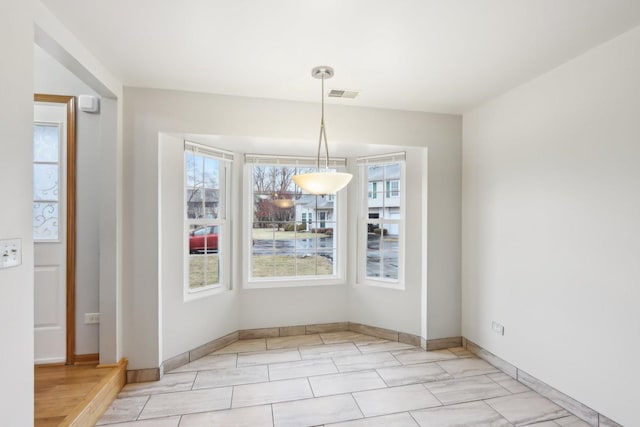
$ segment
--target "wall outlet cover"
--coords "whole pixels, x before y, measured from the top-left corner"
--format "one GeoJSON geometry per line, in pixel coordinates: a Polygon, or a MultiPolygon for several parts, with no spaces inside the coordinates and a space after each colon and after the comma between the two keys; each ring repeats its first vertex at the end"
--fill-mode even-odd
{"type": "Polygon", "coordinates": [[[500,335],[504,335],[504,326],[501,324],[495,321],[493,321],[492,324],[492,330],[496,333],[500,335]]]}
{"type": "Polygon", "coordinates": [[[86,324],[96,324],[100,323],[100,313],[85,313],[85,317],[84,322],[86,324]]]}

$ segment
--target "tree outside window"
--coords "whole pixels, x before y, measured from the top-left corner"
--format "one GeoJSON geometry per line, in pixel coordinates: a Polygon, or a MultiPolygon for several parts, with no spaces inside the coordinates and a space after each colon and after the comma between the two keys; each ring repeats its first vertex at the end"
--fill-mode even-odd
{"type": "Polygon", "coordinates": [[[313,168],[259,163],[250,165],[253,207],[251,226],[252,246],[250,257],[249,281],[271,281],[279,279],[290,280],[303,277],[307,280],[312,280],[335,277],[337,250],[334,233],[337,226],[337,201],[332,195],[318,196],[307,194],[294,184],[292,177],[297,174],[316,170],[313,168]]]}

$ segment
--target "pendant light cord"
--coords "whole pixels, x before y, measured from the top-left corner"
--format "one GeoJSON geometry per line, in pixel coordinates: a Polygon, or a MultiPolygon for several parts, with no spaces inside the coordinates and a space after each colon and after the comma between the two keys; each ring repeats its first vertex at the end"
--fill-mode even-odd
{"type": "Polygon", "coordinates": [[[328,147],[327,138],[324,119],[324,85],[325,75],[323,74],[321,78],[321,120],[319,140],[318,146],[317,157],[317,170],[320,171],[320,155],[322,144],[324,138],[325,152],[325,169],[328,170],[328,162],[329,154],[328,147]]]}

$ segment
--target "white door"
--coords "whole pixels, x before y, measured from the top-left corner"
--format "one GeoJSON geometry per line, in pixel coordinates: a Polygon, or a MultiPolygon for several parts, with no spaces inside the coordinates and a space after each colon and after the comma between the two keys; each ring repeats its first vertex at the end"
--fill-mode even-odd
{"type": "Polygon", "coordinates": [[[34,255],[34,312],[35,364],[66,362],[66,195],[66,143],[67,137],[66,104],[37,102],[34,104],[33,211],[34,255]]]}

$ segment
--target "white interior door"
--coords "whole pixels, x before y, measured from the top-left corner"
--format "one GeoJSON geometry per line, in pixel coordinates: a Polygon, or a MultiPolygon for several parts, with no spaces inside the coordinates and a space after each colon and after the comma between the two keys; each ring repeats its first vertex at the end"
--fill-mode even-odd
{"type": "Polygon", "coordinates": [[[66,105],[57,103],[35,102],[34,109],[33,208],[34,258],[34,314],[35,364],[66,362],[66,181],[66,142],[67,138],[66,105]]]}

